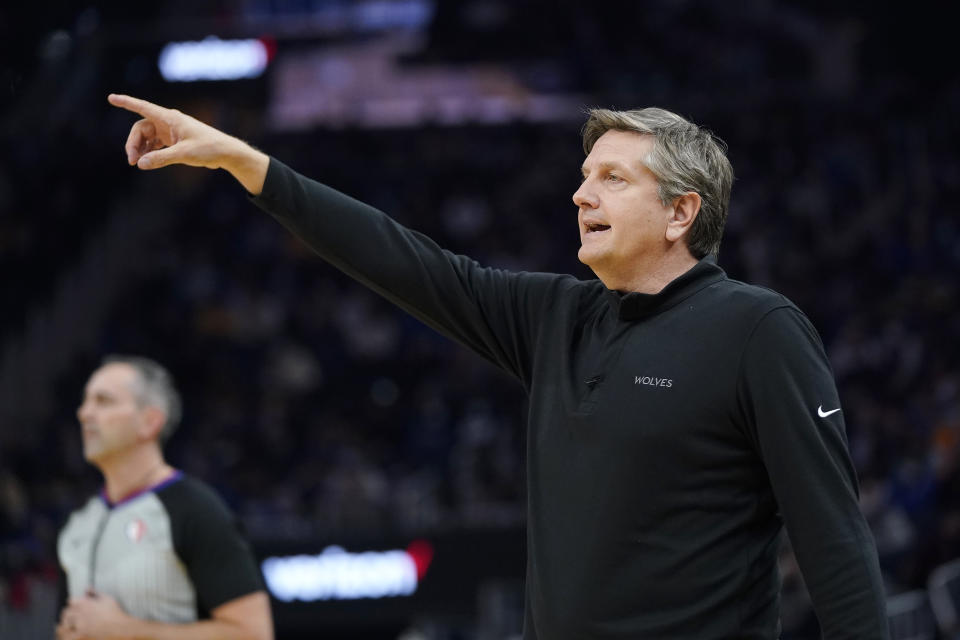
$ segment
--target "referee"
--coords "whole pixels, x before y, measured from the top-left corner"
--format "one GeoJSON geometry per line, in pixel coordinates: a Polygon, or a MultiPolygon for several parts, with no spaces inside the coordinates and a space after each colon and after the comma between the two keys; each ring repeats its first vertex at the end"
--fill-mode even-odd
{"type": "Polygon", "coordinates": [[[160,447],[179,423],[180,398],[166,369],[152,360],[135,356],[111,356],[90,377],[77,415],[82,427],[84,458],[103,472],[104,489],[71,515],[58,540],[58,556],[67,579],[68,600],[56,629],[58,640],[133,638],[144,640],[273,640],[270,604],[249,545],[240,535],[233,515],[209,487],[166,464],[160,447]]]}
{"type": "Polygon", "coordinates": [[[777,559],[783,528],[787,529],[825,637],[878,640],[888,637],[884,594],[873,537],[859,509],[857,480],[848,450],[841,404],[820,338],[802,311],[776,292],[729,279],[715,262],[729,206],[732,170],[722,144],[706,131],[666,109],[593,110],[584,128],[582,178],[568,220],[580,233],[579,257],[600,279],[584,281],[562,274],[511,272],[483,267],[394,222],[388,215],[294,172],[284,164],[184,114],[127,96],[111,95],[110,103],[140,114],[126,142],[127,161],[145,170],[177,163],[228,170],[262,207],[333,265],[515,377],[528,393],[528,548],[525,640],[769,639],[778,638],[780,580],[777,559]]]}

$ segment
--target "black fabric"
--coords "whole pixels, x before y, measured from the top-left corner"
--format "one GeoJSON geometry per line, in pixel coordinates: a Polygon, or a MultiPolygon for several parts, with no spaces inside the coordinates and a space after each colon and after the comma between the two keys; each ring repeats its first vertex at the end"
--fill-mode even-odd
{"type": "Polygon", "coordinates": [[[705,259],[656,295],[610,292],[601,283],[552,274],[513,273],[483,268],[468,258],[442,250],[427,237],[400,226],[383,213],[302,176],[272,159],[262,194],[254,200],[331,263],[519,379],[528,390],[528,544],[526,639],[555,640],[598,638],[775,638],[779,632],[779,576],[776,556],[785,519],[826,638],[887,638],[883,591],[872,537],[858,507],[856,478],[846,446],[842,411],[819,416],[840,406],[827,360],[814,329],[794,305],[775,292],[729,280],[718,266],[705,259]]]}
{"type": "Polygon", "coordinates": [[[216,493],[198,480],[185,476],[180,480],[157,490],[156,494],[163,504],[169,515],[175,552],[184,564],[197,593],[198,618],[210,618],[212,610],[229,601],[265,588],[249,544],[241,534],[238,521],[216,493]]]}

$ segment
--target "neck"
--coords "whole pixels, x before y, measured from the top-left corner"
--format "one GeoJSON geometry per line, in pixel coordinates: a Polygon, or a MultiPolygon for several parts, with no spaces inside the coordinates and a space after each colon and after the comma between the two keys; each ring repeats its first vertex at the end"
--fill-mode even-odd
{"type": "Polygon", "coordinates": [[[683,251],[673,251],[661,256],[652,264],[641,265],[637,268],[629,272],[621,274],[597,274],[608,289],[623,292],[637,292],[647,294],[655,294],[660,292],[671,282],[685,273],[699,262],[684,246],[683,251]]]}
{"type": "Polygon", "coordinates": [[[158,447],[152,446],[128,452],[116,459],[105,461],[99,465],[104,477],[106,494],[111,503],[116,503],[131,494],[149,487],[168,477],[173,470],[170,466],[166,464],[158,447]]]}

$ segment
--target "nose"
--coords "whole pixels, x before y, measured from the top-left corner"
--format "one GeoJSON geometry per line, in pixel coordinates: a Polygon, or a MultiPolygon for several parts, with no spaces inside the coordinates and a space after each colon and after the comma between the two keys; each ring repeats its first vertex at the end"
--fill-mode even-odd
{"type": "Polygon", "coordinates": [[[589,178],[582,182],[580,186],[575,192],[572,197],[574,204],[580,209],[595,208],[599,206],[599,200],[589,178]]]}
{"type": "Polygon", "coordinates": [[[79,422],[84,423],[90,419],[92,410],[88,402],[83,402],[77,409],[77,417],[79,422]]]}

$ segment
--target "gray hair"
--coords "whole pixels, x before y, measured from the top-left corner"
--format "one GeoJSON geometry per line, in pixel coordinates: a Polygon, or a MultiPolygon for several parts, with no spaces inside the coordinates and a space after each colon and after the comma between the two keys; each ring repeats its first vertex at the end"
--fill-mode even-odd
{"type": "Polygon", "coordinates": [[[726,144],[710,132],[667,110],[652,108],[618,111],[597,108],[589,110],[589,117],[582,130],[584,153],[589,154],[597,140],[609,130],[634,132],[655,137],[652,149],[641,161],[656,177],[659,185],[658,194],[664,206],[668,206],[679,197],[689,192],[697,192],[701,198],[701,208],[693,223],[687,238],[687,245],[692,255],[698,259],[711,255],[717,255],[728,213],[734,171],[726,155],[726,144]]]}
{"type": "Polygon", "coordinates": [[[103,359],[102,365],[115,364],[124,364],[134,369],[138,379],[132,390],[140,407],[153,406],[159,408],[164,412],[166,417],[159,436],[160,443],[165,443],[180,423],[182,412],[181,398],[174,384],[173,378],[167,369],[152,359],[141,356],[111,354],[103,359]]]}

